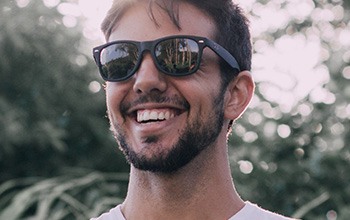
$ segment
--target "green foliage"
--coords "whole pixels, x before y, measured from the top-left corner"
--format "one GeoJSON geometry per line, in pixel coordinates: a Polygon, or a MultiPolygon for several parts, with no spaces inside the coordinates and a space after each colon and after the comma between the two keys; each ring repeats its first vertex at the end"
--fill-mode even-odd
{"type": "MultiPolygon", "coordinates": [[[[0,213],[0,219],[17,219],[30,218],[39,220],[50,219],[54,220],[73,219],[88,219],[92,216],[97,216],[116,202],[121,202],[123,197],[118,197],[118,195],[122,195],[121,191],[125,191],[125,186],[128,179],[128,174],[104,174],[96,172],[92,172],[86,175],[81,175],[79,171],[78,174],[72,174],[46,179],[31,178],[11,180],[7,182],[0,187],[1,203],[9,203],[0,213]]],[[[0,204],[0,207],[4,207],[4,204],[0,204]]]]}
{"type": "MultiPolygon", "coordinates": [[[[305,219],[336,219],[331,217],[335,215],[337,220],[349,218],[350,191],[349,183],[350,177],[348,170],[350,166],[350,147],[348,143],[350,138],[349,107],[350,100],[349,91],[349,78],[345,76],[344,72],[349,66],[349,45],[341,45],[335,38],[328,38],[320,33],[321,46],[330,56],[321,65],[326,65],[329,71],[330,81],[321,88],[336,99],[329,101],[315,101],[315,94],[321,96],[323,93],[311,93],[298,103],[291,111],[285,112],[279,104],[267,99],[258,86],[255,106],[246,113],[235,126],[234,130],[238,131],[230,140],[233,172],[238,190],[242,193],[244,198],[256,202],[264,207],[287,215],[305,219]],[[242,173],[242,161],[251,163],[253,170],[247,174],[242,173]],[[290,129],[290,134],[285,137],[277,132],[280,127],[290,129]],[[250,132],[254,134],[255,138],[248,142],[244,140],[250,132]],[[259,119],[257,124],[255,119],[259,119]]],[[[265,39],[269,42],[273,42],[287,34],[291,36],[302,33],[305,37],[314,31],[321,33],[325,33],[324,27],[330,27],[329,31],[349,30],[349,11],[345,11],[343,20],[325,20],[321,17],[317,19],[311,16],[301,20],[291,20],[287,27],[269,32],[265,32],[257,39],[265,39]]],[[[329,10],[342,2],[315,1],[316,10],[329,10]]]]}
{"type": "Polygon", "coordinates": [[[63,15],[58,12],[56,7],[50,8],[46,7],[42,1],[30,1],[26,7],[19,7],[15,1],[1,1],[0,6],[2,12],[0,16],[0,27],[2,31],[0,39],[0,50],[2,54],[0,58],[0,123],[0,181],[18,177],[31,176],[46,176],[57,175],[63,166],[79,166],[89,168],[98,168],[104,170],[115,170],[126,169],[126,163],[115,152],[116,145],[108,130],[108,121],[104,118],[105,112],[103,92],[93,93],[89,88],[90,83],[98,78],[90,56],[85,55],[84,41],[81,27],[69,28],[62,24],[63,15]],[[107,159],[111,163],[108,165],[104,164],[107,159]]]}

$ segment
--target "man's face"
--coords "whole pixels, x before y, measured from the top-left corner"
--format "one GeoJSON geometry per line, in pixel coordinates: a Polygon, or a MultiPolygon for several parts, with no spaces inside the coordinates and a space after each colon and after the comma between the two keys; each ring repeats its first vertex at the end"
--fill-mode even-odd
{"type": "MultiPolygon", "coordinates": [[[[205,49],[200,68],[197,72],[189,76],[177,77],[169,76],[158,71],[149,53],[145,53],[139,69],[130,79],[120,82],[107,82],[106,87],[107,108],[112,130],[128,160],[135,167],[142,170],[169,173],[177,170],[189,162],[208,146],[214,145],[220,132],[226,132],[223,128],[223,108],[224,92],[221,87],[221,81],[217,56],[209,49],[205,49]]],[[[111,35],[109,41],[123,40],[147,41],[171,35],[195,35],[210,38],[215,31],[214,23],[204,14],[190,5],[181,3],[179,9],[181,30],[178,30],[170,20],[167,14],[158,8],[154,8],[154,14],[159,26],[154,23],[149,17],[146,4],[138,3],[127,10],[111,35]]]]}

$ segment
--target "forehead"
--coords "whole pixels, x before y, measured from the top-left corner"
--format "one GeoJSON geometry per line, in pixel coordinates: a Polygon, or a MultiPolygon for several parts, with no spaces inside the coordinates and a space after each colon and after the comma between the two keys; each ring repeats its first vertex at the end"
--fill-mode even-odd
{"type": "Polygon", "coordinates": [[[120,40],[133,40],[142,41],[151,40],[162,37],[172,35],[192,35],[201,36],[209,38],[213,38],[215,31],[215,25],[213,20],[208,16],[197,8],[187,3],[178,3],[178,17],[180,29],[175,25],[166,11],[157,4],[153,4],[152,9],[152,14],[150,14],[149,6],[145,1],[141,1],[134,4],[127,8],[113,29],[109,41],[120,40]]]}

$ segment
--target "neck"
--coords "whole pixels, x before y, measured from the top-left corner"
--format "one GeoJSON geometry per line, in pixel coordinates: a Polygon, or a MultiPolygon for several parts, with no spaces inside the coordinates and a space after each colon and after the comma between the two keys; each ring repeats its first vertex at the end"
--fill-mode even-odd
{"type": "Polygon", "coordinates": [[[231,177],[231,173],[227,157],[227,151],[226,142],[222,145],[216,142],[215,146],[210,146],[187,165],[174,173],[170,174],[153,173],[138,170],[132,167],[127,198],[122,206],[122,210],[127,220],[140,219],[228,219],[241,209],[245,205],[235,190],[231,177]]]}

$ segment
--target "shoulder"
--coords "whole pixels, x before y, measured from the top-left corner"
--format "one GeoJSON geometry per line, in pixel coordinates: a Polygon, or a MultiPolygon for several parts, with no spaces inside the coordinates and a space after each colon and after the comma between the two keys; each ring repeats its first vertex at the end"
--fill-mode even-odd
{"type": "Polygon", "coordinates": [[[229,219],[230,220],[294,220],[291,218],[285,217],[276,213],[271,212],[261,208],[258,206],[249,202],[246,202],[245,206],[239,212],[229,219]]]}
{"type": "Polygon", "coordinates": [[[118,206],[113,208],[108,212],[102,214],[98,217],[96,218],[92,218],[89,220],[125,220],[125,219],[121,211],[120,206],[119,204],[118,206]]]}

